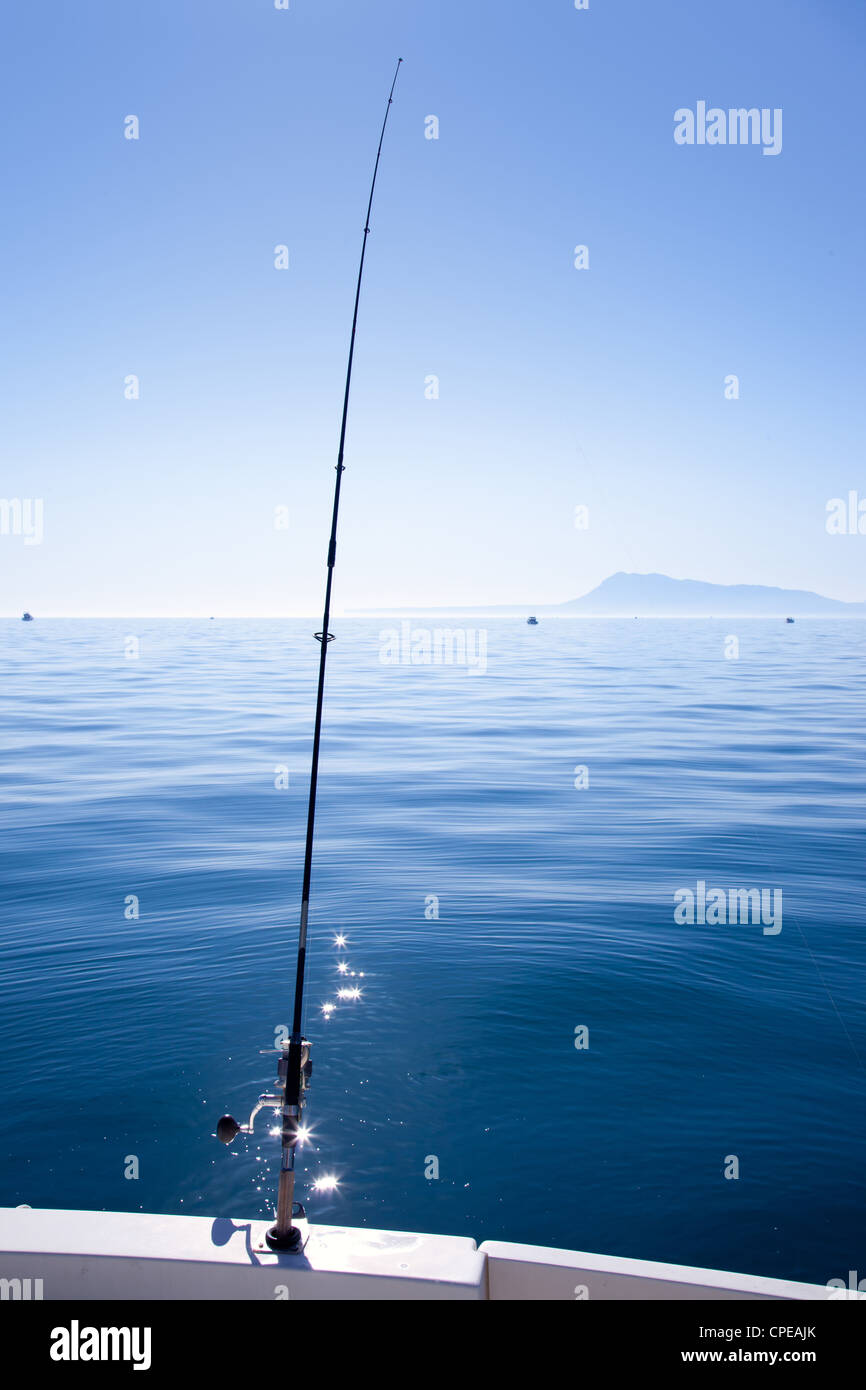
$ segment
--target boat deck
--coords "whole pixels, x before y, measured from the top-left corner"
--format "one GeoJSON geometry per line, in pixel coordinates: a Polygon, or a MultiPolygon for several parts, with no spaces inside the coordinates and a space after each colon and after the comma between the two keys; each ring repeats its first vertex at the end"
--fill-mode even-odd
{"type": "Polygon", "coordinates": [[[273,1253],[264,1242],[268,1221],[185,1216],[0,1208],[0,1284],[3,1299],[88,1300],[481,1300],[819,1300],[832,1296],[828,1286],[496,1241],[477,1246],[471,1238],[325,1226],[298,1222],[304,1233],[303,1250],[296,1254],[273,1253]]]}

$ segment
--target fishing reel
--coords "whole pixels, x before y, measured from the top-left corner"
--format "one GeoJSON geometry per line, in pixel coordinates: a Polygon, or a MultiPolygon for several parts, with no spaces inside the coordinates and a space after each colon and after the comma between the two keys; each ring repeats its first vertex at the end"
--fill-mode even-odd
{"type": "MultiPolygon", "coordinates": [[[[223,1144],[230,1145],[239,1133],[253,1135],[255,1118],[263,1108],[270,1107],[277,1113],[285,1106],[291,1042],[285,1039],[278,1048],[262,1049],[259,1055],[270,1055],[275,1054],[279,1057],[278,1072],[273,1091],[261,1094],[252,1110],[247,1125],[239,1124],[230,1114],[223,1115],[216,1125],[216,1136],[223,1144]]],[[[300,1113],[304,1104],[312,1070],[310,1055],[311,1043],[305,1039],[301,1039],[299,1102],[297,1108],[296,1121],[300,1121],[300,1113]]]]}

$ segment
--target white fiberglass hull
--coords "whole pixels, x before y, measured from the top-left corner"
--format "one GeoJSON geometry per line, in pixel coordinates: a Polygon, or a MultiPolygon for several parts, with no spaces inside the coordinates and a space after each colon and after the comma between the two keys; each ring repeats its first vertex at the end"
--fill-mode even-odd
{"type": "Polygon", "coordinates": [[[488,1240],[479,1247],[469,1238],[299,1224],[305,1233],[301,1254],[275,1254],[263,1241],[268,1221],[18,1208],[0,1210],[0,1287],[3,1299],[108,1300],[513,1300],[816,1300],[831,1297],[827,1286],[488,1240]]]}

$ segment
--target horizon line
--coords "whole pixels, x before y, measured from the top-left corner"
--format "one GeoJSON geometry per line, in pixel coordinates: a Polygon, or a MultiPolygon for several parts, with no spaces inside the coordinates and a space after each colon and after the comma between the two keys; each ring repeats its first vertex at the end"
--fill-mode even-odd
{"type": "MultiPolygon", "coordinates": [[[[32,616],[32,620],[87,621],[151,620],[170,621],[319,621],[322,614],[312,613],[267,614],[250,612],[241,614],[157,613],[70,614],[66,613],[46,613],[32,616]]],[[[546,612],[544,606],[537,606],[536,610],[548,619],[603,621],[607,620],[670,619],[682,620],[735,618],[740,619],[779,619],[784,615],[780,612],[743,612],[722,610],[713,612],[645,612],[634,614],[630,609],[619,612],[546,612]]],[[[448,608],[387,608],[351,611],[333,616],[352,620],[381,617],[399,617],[407,620],[413,615],[477,615],[495,619],[522,618],[529,606],[512,610],[506,605],[492,610],[491,606],[448,608]]],[[[796,614],[797,619],[866,620],[866,611],[855,613],[813,611],[796,614]]],[[[0,621],[24,621],[20,613],[0,613],[0,621]]]]}

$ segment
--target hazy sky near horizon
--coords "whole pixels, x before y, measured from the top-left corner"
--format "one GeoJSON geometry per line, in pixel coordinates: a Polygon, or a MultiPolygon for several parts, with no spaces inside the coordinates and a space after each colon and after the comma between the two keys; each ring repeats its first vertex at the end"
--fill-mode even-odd
{"type": "Polygon", "coordinates": [[[4,18],[2,499],[43,499],[42,543],[0,534],[0,610],[9,614],[313,614],[320,608],[349,324],[365,202],[385,99],[397,56],[404,57],[377,187],[360,318],[335,586],[335,607],[565,602],[621,569],[728,583],[767,583],[866,600],[866,535],[828,535],[827,500],[866,490],[863,405],[864,195],[861,144],[866,8],[852,0],[661,0],[519,3],[515,0],[292,0],[287,11],[266,0],[94,0],[82,5],[8,7],[4,18]],[[782,150],[674,143],[674,111],[707,106],[782,108],[782,150]],[[574,268],[575,246],[589,247],[589,269],[574,268]],[[127,116],[140,119],[140,139],[124,138],[127,116]],[[724,398],[728,375],[739,377],[739,400],[724,398]],[[589,507],[589,529],[575,528],[576,506],[589,507]],[[279,244],[289,247],[289,269],[273,265],[279,244]],[[140,379],[140,399],[124,398],[129,376],[140,379]]]}

